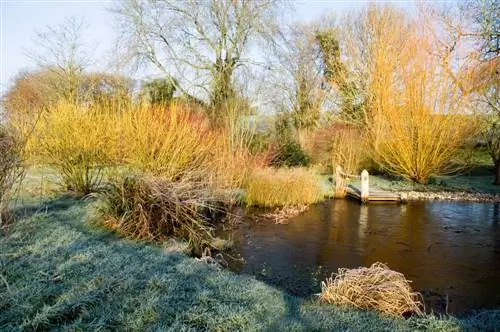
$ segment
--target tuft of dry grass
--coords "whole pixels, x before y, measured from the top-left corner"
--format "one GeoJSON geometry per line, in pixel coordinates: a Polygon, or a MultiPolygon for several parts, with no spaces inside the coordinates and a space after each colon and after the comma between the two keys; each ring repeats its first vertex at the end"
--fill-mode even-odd
{"type": "Polygon", "coordinates": [[[365,310],[376,310],[383,314],[394,316],[405,316],[409,314],[423,315],[424,313],[420,294],[412,291],[408,280],[400,273],[392,270],[384,264],[378,262],[369,267],[363,267],[352,269],[340,268],[334,278],[333,276],[322,283],[322,291],[318,298],[323,302],[341,306],[351,306],[365,310]]]}
{"type": "Polygon", "coordinates": [[[149,241],[162,241],[172,237],[183,239],[189,242],[191,248],[197,253],[201,253],[204,248],[210,245],[213,239],[211,226],[206,220],[204,213],[210,207],[210,192],[204,184],[192,181],[173,181],[142,175],[126,176],[115,178],[100,196],[102,200],[101,212],[103,217],[102,224],[120,234],[130,238],[149,241]]]}
{"type": "Polygon", "coordinates": [[[259,168],[253,171],[250,175],[245,187],[246,191],[244,200],[246,204],[256,206],[268,207],[298,205],[306,205],[318,202],[324,198],[320,181],[317,175],[311,171],[303,168],[285,169],[259,168]]]}

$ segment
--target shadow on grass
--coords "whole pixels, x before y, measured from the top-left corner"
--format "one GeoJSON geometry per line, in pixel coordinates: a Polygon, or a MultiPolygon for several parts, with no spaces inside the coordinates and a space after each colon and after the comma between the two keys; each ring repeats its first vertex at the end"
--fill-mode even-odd
{"type": "Polygon", "coordinates": [[[71,208],[75,206],[75,204],[81,204],[80,200],[68,196],[66,197],[62,197],[46,200],[26,199],[14,205],[12,211],[14,215],[17,219],[25,219],[41,213],[45,213],[52,212],[57,213],[71,208]]]}

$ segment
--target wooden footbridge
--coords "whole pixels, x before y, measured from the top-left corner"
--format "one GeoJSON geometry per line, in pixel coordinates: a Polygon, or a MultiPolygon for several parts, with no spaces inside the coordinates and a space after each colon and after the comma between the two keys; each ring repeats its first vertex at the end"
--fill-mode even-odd
{"type": "Polygon", "coordinates": [[[369,180],[369,173],[365,170],[359,175],[354,175],[345,173],[340,166],[337,166],[335,172],[335,198],[342,198],[349,197],[357,200],[363,203],[374,202],[404,202],[405,198],[401,194],[387,191],[374,187],[370,187],[369,180]],[[353,184],[349,184],[349,180],[360,180],[360,185],[353,184]]]}

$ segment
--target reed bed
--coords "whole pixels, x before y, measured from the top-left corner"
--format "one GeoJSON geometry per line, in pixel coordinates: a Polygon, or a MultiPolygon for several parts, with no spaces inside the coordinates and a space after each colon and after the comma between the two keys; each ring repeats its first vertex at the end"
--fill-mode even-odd
{"type": "Polygon", "coordinates": [[[342,306],[350,306],[365,310],[375,310],[383,314],[394,316],[420,315],[424,314],[422,298],[420,294],[412,291],[409,281],[400,273],[392,270],[386,265],[378,262],[369,267],[363,267],[352,269],[340,268],[335,276],[327,279],[322,285],[322,291],[319,296],[320,301],[330,304],[342,306]]]}
{"type": "Polygon", "coordinates": [[[250,176],[246,185],[245,202],[248,205],[267,207],[283,206],[306,205],[318,202],[324,198],[319,177],[312,171],[304,168],[284,169],[262,168],[254,170],[250,176]]]}

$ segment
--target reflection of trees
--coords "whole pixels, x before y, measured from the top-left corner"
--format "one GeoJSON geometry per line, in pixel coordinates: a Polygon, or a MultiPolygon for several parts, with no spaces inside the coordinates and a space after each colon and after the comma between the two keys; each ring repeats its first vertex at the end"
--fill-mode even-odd
{"type": "Polygon", "coordinates": [[[500,220],[500,203],[498,203],[493,205],[493,221],[494,223],[498,223],[500,220]]]}

